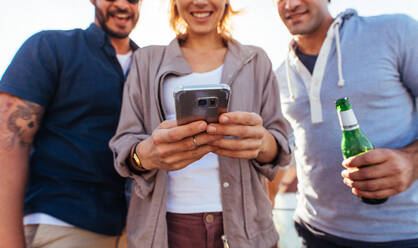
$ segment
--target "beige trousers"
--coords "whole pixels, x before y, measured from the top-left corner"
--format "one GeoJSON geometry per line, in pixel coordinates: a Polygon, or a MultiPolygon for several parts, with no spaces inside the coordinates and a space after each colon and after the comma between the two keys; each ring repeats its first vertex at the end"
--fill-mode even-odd
{"type": "Polygon", "coordinates": [[[75,227],[68,227],[51,225],[41,224],[37,224],[33,225],[25,225],[24,229],[25,233],[26,245],[27,248],[127,248],[126,231],[120,236],[108,236],[95,233],[75,227]]]}

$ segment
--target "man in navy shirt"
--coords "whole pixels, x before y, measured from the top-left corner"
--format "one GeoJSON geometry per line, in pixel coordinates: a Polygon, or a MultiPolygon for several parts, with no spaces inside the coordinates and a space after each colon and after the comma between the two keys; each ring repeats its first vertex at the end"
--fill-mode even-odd
{"type": "Polygon", "coordinates": [[[108,142],[116,129],[120,111],[123,85],[130,64],[132,51],[138,47],[127,37],[138,22],[141,0],[90,0],[95,7],[95,22],[86,30],[77,29],[68,31],[44,31],[34,35],[26,41],[17,53],[0,81],[0,159],[2,167],[0,173],[0,247],[11,247],[18,248],[25,247],[113,247],[122,246],[119,237],[125,224],[126,212],[126,202],[124,196],[124,180],[114,171],[112,154],[108,147],[108,142]]]}

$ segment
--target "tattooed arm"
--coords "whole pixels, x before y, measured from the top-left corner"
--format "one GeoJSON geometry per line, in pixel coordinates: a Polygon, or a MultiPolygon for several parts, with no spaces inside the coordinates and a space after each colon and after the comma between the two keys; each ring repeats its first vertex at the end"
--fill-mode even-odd
{"type": "Polygon", "coordinates": [[[25,247],[24,241],[23,222],[23,207],[24,193],[27,179],[29,155],[34,136],[38,129],[43,113],[43,108],[37,104],[4,93],[0,93],[0,189],[0,248],[7,247],[25,247]]]}

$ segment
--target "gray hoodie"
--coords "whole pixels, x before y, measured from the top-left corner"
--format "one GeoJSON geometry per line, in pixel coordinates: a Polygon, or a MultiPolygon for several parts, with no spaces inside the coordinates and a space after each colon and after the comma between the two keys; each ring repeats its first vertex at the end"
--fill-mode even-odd
{"type": "Polygon", "coordinates": [[[316,228],[336,236],[348,239],[375,242],[418,239],[418,182],[414,183],[408,190],[390,198],[386,203],[377,206],[364,204],[351,193],[351,189],[344,184],[341,175],[343,158],[340,150],[341,132],[335,107],[335,102],[338,98],[349,97],[361,128],[377,147],[398,149],[418,139],[418,127],[415,98],[418,94],[418,22],[405,15],[388,15],[372,17],[361,17],[353,10],[347,10],[336,18],[330,29],[321,49],[312,76],[294,53],[295,42],[291,43],[288,58],[277,71],[283,111],[294,131],[296,149],[295,153],[300,194],[296,213],[296,217],[316,228]]]}

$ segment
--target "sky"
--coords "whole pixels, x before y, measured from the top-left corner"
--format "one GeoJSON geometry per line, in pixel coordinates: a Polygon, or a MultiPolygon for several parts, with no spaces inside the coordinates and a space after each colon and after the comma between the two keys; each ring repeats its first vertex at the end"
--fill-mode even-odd
{"type": "MultiPolygon", "coordinates": [[[[22,1],[4,1],[0,18],[0,76],[3,74],[16,52],[25,40],[33,34],[42,30],[57,29],[87,28],[94,20],[94,8],[89,0],[26,0],[22,1]]],[[[233,8],[244,11],[238,16],[233,18],[233,37],[242,43],[260,46],[266,51],[272,61],[274,68],[278,67],[284,58],[291,37],[280,20],[273,0],[230,0],[233,8]]],[[[167,44],[175,37],[168,25],[168,0],[143,0],[140,21],[130,37],[140,46],[145,46],[155,44],[162,45],[167,44]]],[[[418,0],[332,0],[329,8],[333,16],[348,8],[354,8],[362,15],[368,16],[373,15],[396,13],[408,14],[418,20],[418,0]]]]}

